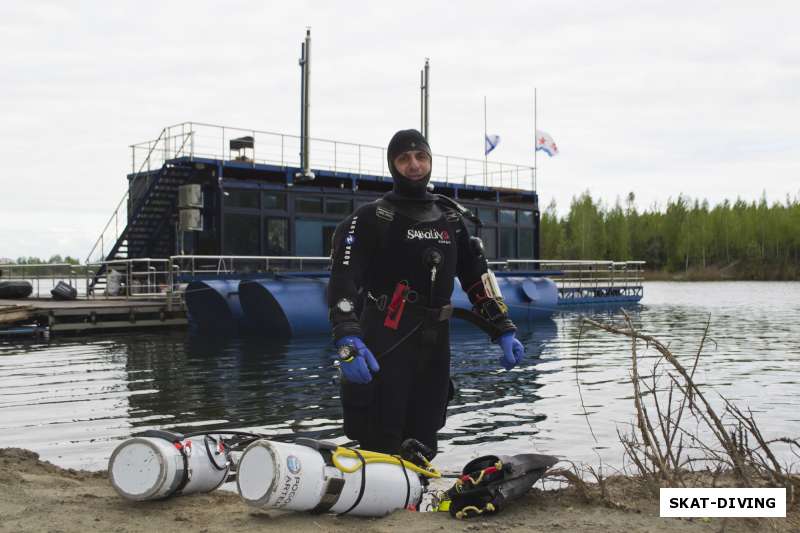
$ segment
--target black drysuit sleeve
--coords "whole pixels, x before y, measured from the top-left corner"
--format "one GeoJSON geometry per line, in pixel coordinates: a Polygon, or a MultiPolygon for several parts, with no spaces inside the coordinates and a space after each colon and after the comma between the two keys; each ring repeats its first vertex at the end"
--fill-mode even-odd
{"type": "Polygon", "coordinates": [[[460,216],[456,223],[458,228],[456,232],[457,236],[458,255],[457,274],[462,287],[473,306],[473,311],[493,324],[497,329],[500,335],[517,329],[508,316],[508,310],[499,291],[494,295],[486,291],[483,280],[483,275],[489,273],[488,263],[479,239],[472,237],[460,216]]]}
{"type": "Polygon", "coordinates": [[[361,336],[362,332],[355,310],[344,312],[339,309],[338,303],[344,300],[355,306],[361,298],[361,292],[366,282],[365,278],[372,258],[375,254],[377,243],[377,225],[374,219],[374,209],[364,206],[338,225],[334,233],[331,251],[331,275],[328,289],[327,300],[334,341],[349,335],[361,336]]]}

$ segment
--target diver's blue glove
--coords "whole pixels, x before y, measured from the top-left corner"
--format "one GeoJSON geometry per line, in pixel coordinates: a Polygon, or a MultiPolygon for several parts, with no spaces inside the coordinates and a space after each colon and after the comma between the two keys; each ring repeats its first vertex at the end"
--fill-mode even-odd
{"type": "Polygon", "coordinates": [[[507,370],[510,370],[521,361],[525,352],[525,348],[520,341],[516,339],[515,332],[511,331],[503,334],[495,342],[499,344],[503,351],[503,355],[499,360],[500,364],[507,370]]]}
{"type": "Polygon", "coordinates": [[[366,346],[361,338],[357,336],[344,336],[336,342],[336,347],[340,354],[340,368],[344,377],[350,382],[358,384],[365,384],[370,382],[372,378],[370,370],[374,373],[380,370],[378,363],[371,351],[366,346]],[[353,353],[350,359],[341,356],[343,346],[348,346],[352,348],[353,353]]]}

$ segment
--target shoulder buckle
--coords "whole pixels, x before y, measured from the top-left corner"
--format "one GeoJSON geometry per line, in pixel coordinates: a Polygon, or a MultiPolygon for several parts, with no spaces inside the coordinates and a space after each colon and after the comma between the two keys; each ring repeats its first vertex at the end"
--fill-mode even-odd
{"type": "Polygon", "coordinates": [[[387,202],[379,202],[376,208],[376,216],[380,219],[390,222],[394,219],[395,211],[389,207],[387,202]]]}

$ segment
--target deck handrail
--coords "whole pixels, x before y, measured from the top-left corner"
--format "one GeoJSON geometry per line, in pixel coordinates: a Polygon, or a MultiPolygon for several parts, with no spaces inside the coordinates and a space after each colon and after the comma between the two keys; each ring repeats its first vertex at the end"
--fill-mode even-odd
{"type": "MultiPolygon", "coordinates": [[[[237,160],[254,165],[260,163],[277,165],[283,168],[300,168],[299,148],[301,136],[270,131],[226,126],[194,121],[180,123],[165,127],[166,137],[131,145],[132,151],[132,172],[136,169],[137,154],[146,148],[145,162],[152,158],[152,148],[159,145],[163,162],[179,157],[179,150],[170,146],[177,146],[177,140],[182,138],[182,146],[190,139],[188,154],[189,159],[200,158],[223,160],[234,160],[227,141],[246,135],[253,137],[254,142],[251,154],[237,160]]],[[[535,167],[508,163],[440,154],[434,154],[432,181],[536,191],[535,167]]],[[[341,173],[389,176],[385,147],[314,137],[309,140],[312,169],[341,173]]]]}
{"type": "MultiPolygon", "coordinates": [[[[93,260],[92,256],[100,245],[102,258],[105,259],[104,247],[105,233],[110,227],[112,220],[115,224],[115,244],[119,237],[119,213],[120,209],[127,201],[129,197],[129,190],[126,189],[123,195],[99,236],[97,240],[89,252],[86,257],[85,263],[89,265],[93,260]]],[[[143,171],[145,164],[149,164],[150,158],[152,154],[159,142],[165,134],[167,130],[163,128],[158,137],[152,144],[145,159],[142,162],[139,169],[139,174],[143,171]]],[[[128,214],[126,209],[126,217],[125,222],[127,226],[127,218],[128,214]]]]}

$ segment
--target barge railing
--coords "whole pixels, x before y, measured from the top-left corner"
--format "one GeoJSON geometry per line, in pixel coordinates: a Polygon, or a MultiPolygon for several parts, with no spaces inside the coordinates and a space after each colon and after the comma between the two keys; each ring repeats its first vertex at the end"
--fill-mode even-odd
{"type": "Polygon", "coordinates": [[[329,270],[330,264],[330,257],[298,256],[245,256],[223,255],[179,255],[170,257],[170,269],[178,275],[199,276],[218,276],[230,274],[276,273],[285,272],[303,272],[310,266],[316,271],[329,270]]]}
{"type": "MultiPolygon", "coordinates": [[[[184,255],[179,255],[164,259],[142,258],[105,261],[85,265],[63,264],[0,264],[0,280],[25,280],[33,284],[35,297],[46,297],[51,289],[60,281],[65,281],[77,289],[79,298],[162,299],[166,299],[170,308],[181,303],[186,281],[198,278],[217,278],[229,276],[290,275],[326,275],[330,268],[330,257],[288,256],[184,255]],[[105,273],[93,287],[91,283],[97,272],[104,269],[105,273]]],[[[535,260],[523,259],[511,259],[500,261],[490,261],[491,268],[502,275],[541,273],[552,278],[558,287],[560,300],[578,303],[582,299],[642,295],[644,261],[535,260]]]]}
{"type": "Polygon", "coordinates": [[[90,270],[87,266],[65,263],[45,263],[43,264],[0,264],[0,281],[26,281],[32,284],[34,297],[50,296],[50,290],[56,286],[59,281],[63,281],[74,287],[80,292],[85,292],[85,287],[80,287],[86,278],[86,274],[90,270]]]}
{"type": "MultiPolygon", "coordinates": [[[[243,128],[232,127],[196,122],[183,122],[163,129],[162,134],[154,141],[148,141],[132,145],[132,174],[157,169],[167,161],[181,157],[234,161],[248,165],[265,164],[288,168],[300,168],[300,136],[243,128]],[[231,149],[231,142],[248,137],[247,148],[231,149]]],[[[536,191],[535,172],[533,167],[500,162],[446,155],[434,154],[432,180],[438,182],[536,191]]],[[[389,177],[385,147],[317,138],[310,138],[311,169],[326,170],[335,174],[350,175],[354,174],[389,177]]]]}
{"type": "Polygon", "coordinates": [[[174,289],[172,282],[172,277],[169,259],[137,258],[104,261],[89,265],[94,268],[94,272],[87,271],[87,297],[96,297],[99,291],[103,296],[146,299],[159,298],[169,298],[174,289]],[[103,272],[103,276],[92,287],[91,282],[98,272],[103,272]]]}
{"type": "Polygon", "coordinates": [[[569,260],[537,260],[511,259],[502,262],[489,264],[504,270],[518,270],[545,269],[552,272],[562,301],[579,303],[583,299],[600,299],[608,297],[641,297],[643,293],[643,272],[645,261],[569,260]]]}
{"type": "MultiPolygon", "coordinates": [[[[123,195],[92,248],[86,257],[86,263],[101,262],[106,259],[106,243],[108,243],[108,250],[110,250],[118,240],[121,234],[127,226],[129,210],[129,190],[126,189],[123,195]],[[113,239],[111,235],[112,222],[113,224],[113,239]],[[99,255],[95,258],[95,253],[99,250],[99,255]]],[[[160,133],[158,138],[151,142],[144,159],[140,162],[139,173],[150,170],[152,156],[155,152],[158,145],[167,132],[165,127],[160,133]]],[[[136,163],[134,156],[134,173],[136,170],[135,165],[136,163]]]]}

